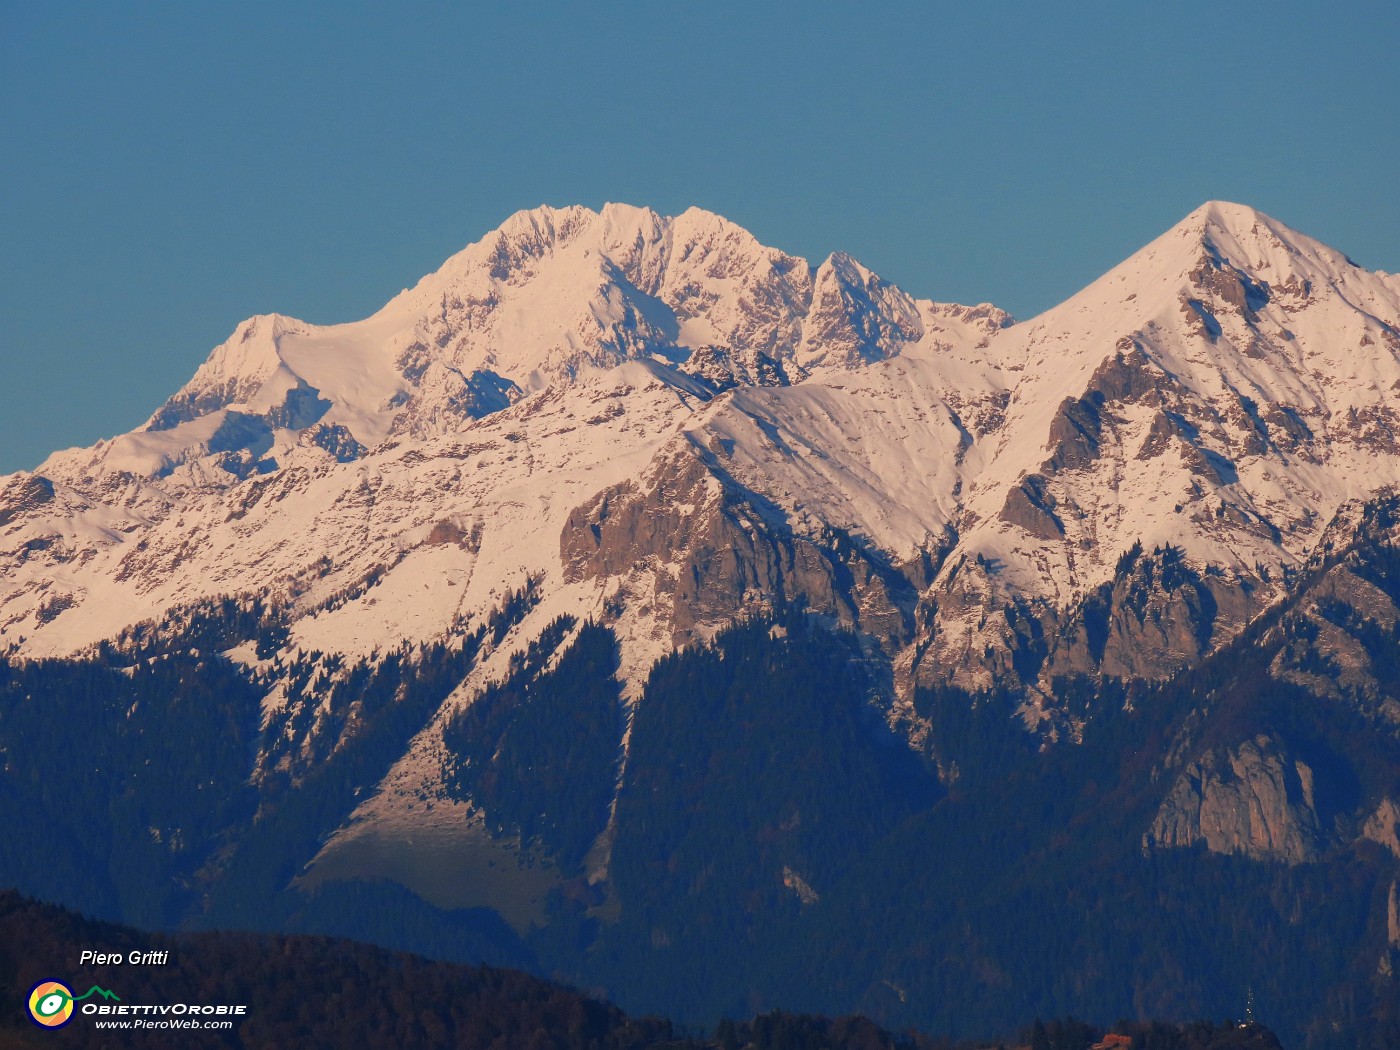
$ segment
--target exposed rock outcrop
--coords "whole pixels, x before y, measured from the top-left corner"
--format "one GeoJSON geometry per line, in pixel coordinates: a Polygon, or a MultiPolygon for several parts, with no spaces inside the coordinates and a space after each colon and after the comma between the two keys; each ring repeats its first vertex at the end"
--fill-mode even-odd
{"type": "Polygon", "coordinates": [[[1400,531],[1400,497],[1390,491],[1365,504],[1344,506],[1329,526],[1302,574],[1306,582],[1296,606],[1268,637],[1278,648],[1268,670],[1274,679],[1332,699],[1353,701],[1393,725],[1400,725],[1400,595],[1394,580],[1397,535],[1400,531]]]}
{"type": "Polygon", "coordinates": [[[1065,531],[1063,522],[1057,514],[1058,502],[1049,488],[1045,476],[1033,472],[1025,476],[1019,483],[1009,490],[1000,517],[1008,523],[1019,526],[1032,536],[1042,540],[1052,541],[1062,539],[1065,531]]]}
{"type": "Polygon", "coordinates": [[[1166,546],[1145,554],[1137,546],[1122,557],[1113,579],[1065,614],[1056,632],[1043,677],[1048,687],[1061,678],[1097,674],[1122,679],[1160,680],[1195,662],[1237,633],[1257,608],[1252,598],[1254,587],[1249,581],[1220,574],[1203,574],[1189,564],[1180,549],[1166,546]]]}
{"type": "Polygon", "coordinates": [[[1121,558],[1114,577],[1068,609],[997,593],[997,566],[985,559],[963,560],[921,601],[919,621],[924,634],[912,662],[914,683],[926,687],[953,687],[975,693],[996,687],[1057,702],[1087,679],[1091,693],[1102,678],[1158,682],[1195,663],[1236,635],[1257,609],[1256,584],[1240,576],[1201,572],[1189,564],[1179,548],[1164,547],[1145,554],[1138,545],[1121,558]]]}
{"type": "Polygon", "coordinates": [[[1114,356],[1106,360],[1095,372],[1081,398],[1066,398],[1052,420],[1049,436],[1051,454],[1041,469],[1051,475],[1064,470],[1085,469],[1099,457],[1105,412],[1110,406],[1141,402],[1161,406],[1164,402],[1162,391],[1166,376],[1159,367],[1154,366],[1131,338],[1119,340],[1114,356]]]}
{"type": "Polygon", "coordinates": [[[344,425],[322,423],[308,429],[300,436],[299,445],[319,447],[332,455],[338,462],[345,463],[354,461],[364,455],[367,450],[354,437],[353,433],[344,425]]]}
{"type": "Polygon", "coordinates": [[[10,479],[10,483],[0,491],[0,526],[7,525],[16,518],[53,501],[55,496],[55,489],[51,480],[36,474],[17,475],[10,479]]]}
{"type": "Polygon", "coordinates": [[[822,263],[814,275],[811,308],[804,325],[803,340],[795,356],[799,366],[807,370],[820,367],[853,368],[894,355],[903,345],[919,340],[924,331],[916,300],[843,253],[835,253],[822,263]]]}
{"type": "Polygon", "coordinates": [[[1291,758],[1277,739],[1261,734],[1228,753],[1210,752],[1186,767],[1169,792],[1144,840],[1145,848],[1183,848],[1202,844],[1213,853],[1242,854],[1257,859],[1296,864],[1315,859],[1324,845],[1314,800],[1313,770],[1300,759],[1291,758]]]}
{"type": "Polygon", "coordinates": [[[735,349],[707,345],[694,349],[680,370],[702,380],[718,393],[744,385],[773,387],[789,385],[790,379],[782,364],[762,351],[753,348],[735,349]]]}
{"type": "Polygon", "coordinates": [[[1400,804],[1388,797],[1382,800],[1376,810],[1366,821],[1362,828],[1362,837],[1378,843],[1400,858],[1400,804]]]}
{"type": "Polygon", "coordinates": [[[849,535],[829,526],[817,537],[798,536],[783,523],[780,512],[712,472],[701,457],[687,446],[639,482],[628,481],[605,491],[571,513],[559,541],[566,580],[624,578],[637,572],[651,576],[655,595],[670,598],[669,618],[675,644],[684,644],[741,615],[797,600],[843,625],[874,637],[891,653],[906,640],[912,626],[913,589],[908,580],[873,551],[865,549],[849,535]]]}

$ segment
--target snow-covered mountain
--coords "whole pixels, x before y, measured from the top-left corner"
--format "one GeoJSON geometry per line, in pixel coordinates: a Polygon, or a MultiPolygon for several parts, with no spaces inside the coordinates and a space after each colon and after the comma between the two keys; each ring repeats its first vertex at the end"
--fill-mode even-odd
{"type": "Polygon", "coordinates": [[[245,321],[141,429],[90,448],[56,453],[31,476],[10,478],[5,505],[33,510],[11,526],[0,643],[32,654],[69,652],[178,603],[220,593],[291,594],[305,606],[393,561],[395,582],[442,588],[451,562],[476,582],[425,603],[412,593],[411,611],[389,612],[382,589],[364,632],[306,624],[318,643],[367,649],[403,637],[427,637],[530,572],[557,572],[558,532],[570,507],[640,468],[716,392],[747,384],[781,384],[879,360],[916,345],[948,349],[974,344],[1010,321],[1001,311],[918,302],[843,255],[815,267],[766,247],[718,216],[694,209],[677,218],[611,204],[598,214],[579,207],[522,212],[364,321],[323,328],[276,315],[245,321]],[[417,551],[439,523],[455,521],[478,537],[481,550],[439,556],[430,568],[417,551]],[[314,569],[318,586],[299,583],[314,569]],[[45,498],[30,508],[35,485],[45,498]]]}
{"type": "Polygon", "coordinates": [[[137,432],[53,456],[36,470],[0,481],[0,647],[20,656],[69,654],[173,608],[218,595],[258,594],[288,609],[288,650],[365,654],[402,640],[431,640],[481,616],[509,590],[534,577],[543,601],[517,632],[520,646],[557,614],[606,617],[622,639],[624,676],[635,688],[657,657],[750,611],[795,597],[868,636],[888,668],[890,716],[920,736],[909,698],[915,684],[976,692],[1010,683],[1023,692],[1026,719],[1056,728],[1055,680],[1085,674],[1159,678],[1221,644],[1276,594],[1342,504],[1400,480],[1400,277],[1362,270],[1341,254],[1245,206],[1211,202],[1062,305],[1019,325],[1001,310],[919,301],[840,253],[813,267],[696,208],[674,218],[622,205],[523,211],[363,321],[323,328],[277,315],[247,320],[137,432]],[[1185,583],[1124,583],[1165,551],[1184,553],[1185,583]]]}
{"type": "Polygon", "coordinates": [[[1034,937],[1079,936],[1073,983],[1107,990],[1095,1009],[1118,1010],[1129,973],[1135,1008],[1186,1010],[1162,972],[1200,971],[1197,1013],[1220,1012],[1243,959],[1300,1030],[1355,1023],[1337,1003],[1394,1000],[1400,749],[1400,277],[1376,272],[1250,208],[1210,202],[1065,303],[1020,324],[998,308],[919,301],[841,253],[811,267],[705,211],[669,217],[621,205],[524,211],[361,322],[321,327],[274,315],[247,320],[141,428],[0,481],[0,876],[28,890],[150,925],[263,925],[361,936],[399,947],[536,966],[670,1010],[682,988],[697,1013],[802,999],[816,959],[842,960],[821,984],[849,1007],[919,1022],[930,1003],[983,1000],[989,1018],[1029,987],[1045,1010],[1064,1007],[1062,956],[1024,950],[1034,937]],[[1328,943],[1327,977],[1300,992],[1277,975],[1310,970],[1328,943]]]}

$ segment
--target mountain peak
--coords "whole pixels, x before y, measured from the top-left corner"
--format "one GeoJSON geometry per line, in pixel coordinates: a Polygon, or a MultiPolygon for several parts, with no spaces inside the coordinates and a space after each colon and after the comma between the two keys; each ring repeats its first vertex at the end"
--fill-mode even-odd
{"type": "MultiPolygon", "coordinates": [[[[218,460],[233,482],[252,469],[268,473],[302,455],[309,429],[333,430],[336,450],[369,450],[392,437],[422,439],[453,431],[555,383],[569,384],[590,370],[640,360],[682,365],[696,349],[739,363],[741,373],[788,379],[785,362],[799,381],[815,370],[855,368],[902,351],[925,333],[918,303],[842,252],[829,258],[821,295],[814,297],[817,267],[759,241],[748,229],[699,206],[670,217],[644,206],[611,201],[599,207],[542,205],[517,211],[366,319],[322,326],[271,313],[243,321],[136,435],[115,438],[120,454],[102,459],[138,475],[167,477],[187,463],[218,460]]],[[[974,338],[946,318],[938,324],[942,344],[974,338]]]]}
{"type": "Polygon", "coordinates": [[[516,236],[527,233],[555,233],[568,230],[579,224],[590,222],[598,217],[598,213],[582,205],[567,205],[563,207],[542,204],[533,208],[521,209],[509,216],[494,233],[510,236],[516,236]]]}
{"type": "Polygon", "coordinates": [[[1199,241],[1205,252],[1205,258],[1216,265],[1226,265],[1268,280],[1283,281],[1294,275],[1303,278],[1331,277],[1359,268],[1343,253],[1248,205],[1212,199],[1197,208],[1172,230],[1178,236],[1199,241]]]}
{"type": "Polygon", "coordinates": [[[1186,222],[1197,222],[1206,226],[1214,225],[1220,227],[1241,230],[1250,228],[1261,219],[1272,221],[1266,215],[1249,205],[1225,200],[1213,199],[1205,202],[1197,208],[1187,217],[1186,222]]]}

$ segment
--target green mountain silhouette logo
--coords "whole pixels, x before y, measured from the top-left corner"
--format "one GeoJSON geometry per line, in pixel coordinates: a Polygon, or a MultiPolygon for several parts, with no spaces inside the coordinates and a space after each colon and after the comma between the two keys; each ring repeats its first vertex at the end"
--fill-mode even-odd
{"type": "Polygon", "coordinates": [[[89,990],[82,995],[73,997],[73,1001],[81,1001],[95,994],[100,995],[103,999],[120,1001],[120,997],[110,990],[103,989],[97,985],[93,985],[89,990]]]}

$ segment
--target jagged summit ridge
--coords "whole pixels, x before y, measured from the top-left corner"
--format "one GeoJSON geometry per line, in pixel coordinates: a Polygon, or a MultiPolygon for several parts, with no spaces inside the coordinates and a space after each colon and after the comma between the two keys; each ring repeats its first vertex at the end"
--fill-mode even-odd
{"type": "Polygon", "coordinates": [[[1210,202],[1063,304],[1019,325],[995,308],[919,301],[841,252],[815,266],[760,243],[736,224],[695,208],[674,217],[621,205],[522,211],[365,320],[327,327],[270,315],[245,321],[142,431],[53,457],[37,473],[49,491],[13,486],[15,510],[0,529],[10,585],[0,599],[0,643],[36,652],[68,652],[178,603],[217,593],[279,593],[305,612],[289,644],[365,652],[393,637],[432,637],[530,575],[544,580],[543,615],[613,609],[628,676],[642,676],[656,656],[774,598],[799,594],[880,641],[899,688],[945,678],[970,689],[1010,680],[1051,704],[1052,677],[1069,669],[1158,674],[1225,639],[1304,557],[1339,505],[1400,478],[1392,391],[1400,388],[1400,287],[1253,209],[1210,202]],[[1113,647],[1090,654],[1044,641],[1105,587],[1119,597],[1138,592],[1114,572],[1133,546],[1179,551],[1205,582],[1156,597],[1175,657],[1133,665],[1136,630],[1121,622],[1113,647]],[[317,601],[373,575],[376,600],[317,612],[317,601]],[[1189,638],[1169,625],[1176,602],[1217,612],[1189,638]],[[576,528],[620,546],[596,551],[576,528]],[[475,537],[466,546],[427,542],[444,535],[475,537]],[[860,564],[824,567],[841,550],[860,564]],[[760,554],[764,535],[786,554],[760,554]]]}
{"type": "Polygon", "coordinates": [[[118,469],[146,477],[179,477],[182,466],[212,459],[236,479],[268,471],[295,458],[294,449],[328,444],[316,434],[333,432],[335,449],[369,448],[389,438],[445,434],[553,384],[633,359],[652,360],[728,382],[792,382],[832,368],[860,367],[925,341],[946,347],[993,331],[1010,318],[984,303],[979,316],[967,308],[919,302],[841,253],[813,268],[804,260],[762,245],[749,232],[717,215],[694,207],[673,218],[629,205],[609,204],[597,212],[578,206],[521,211],[363,321],[322,327],[275,314],[244,321],[136,434],[119,437],[81,472],[118,469]]]}

